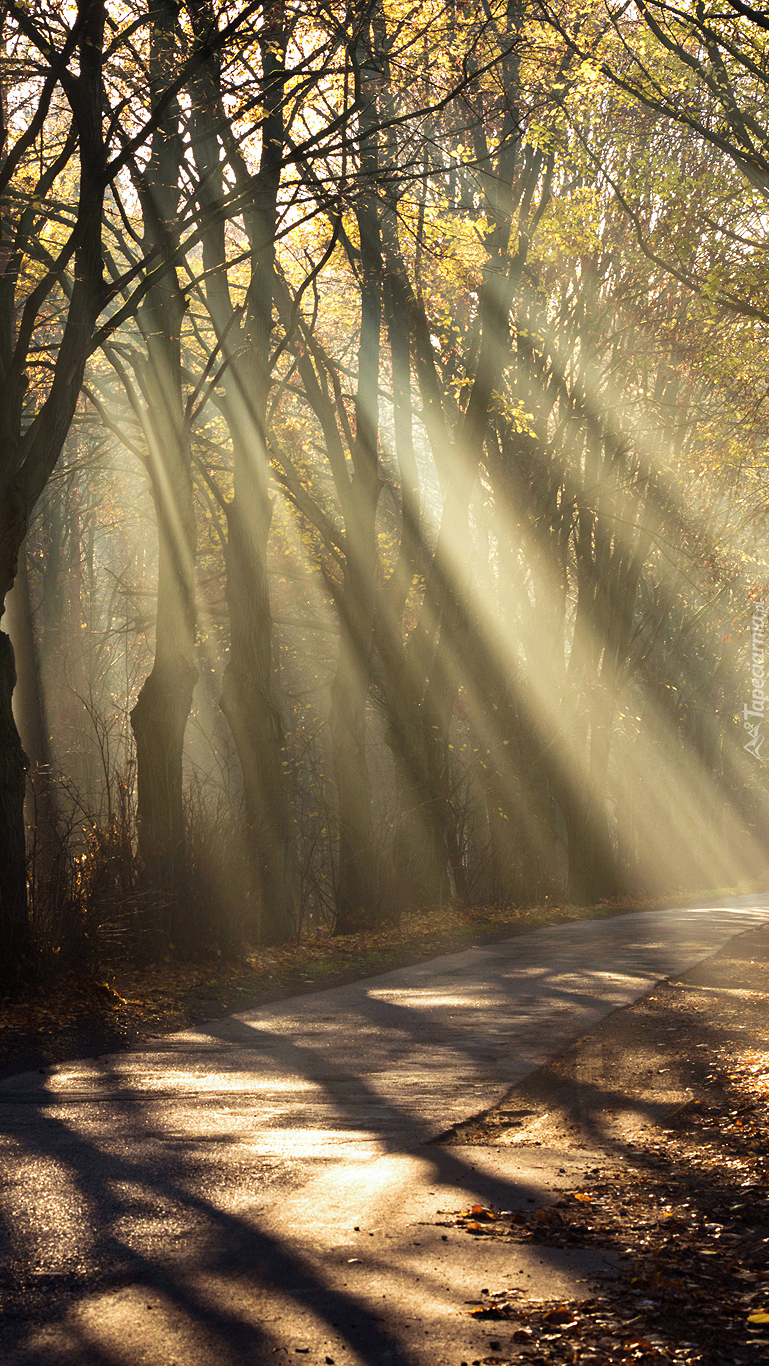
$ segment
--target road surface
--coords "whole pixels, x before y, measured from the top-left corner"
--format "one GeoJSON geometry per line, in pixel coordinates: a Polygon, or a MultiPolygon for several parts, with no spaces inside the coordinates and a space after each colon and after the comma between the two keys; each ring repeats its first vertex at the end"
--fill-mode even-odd
{"type": "MultiPolygon", "coordinates": [[[[482,1248],[437,1215],[480,1201],[507,1206],[540,1196],[552,1176],[553,1155],[430,1146],[429,1139],[500,1100],[507,1089],[614,1009],[643,996],[654,982],[694,965],[732,937],[769,918],[769,900],[742,897],[729,905],[637,914],[552,927],[337,988],[259,1008],[112,1055],[11,1076],[0,1082],[1,1361],[7,1366],[231,1366],[290,1359],[355,1366],[470,1362],[488,1350],[488,1327],[470,1322],[465,1303],[491,1284],[557,1295],[587,1287],[612,1266],[601,1255],[493,1244],[482,1248]]],[[[559,1167],[565,1185],[578,1183],[585,1157],[559,1167]]]]}

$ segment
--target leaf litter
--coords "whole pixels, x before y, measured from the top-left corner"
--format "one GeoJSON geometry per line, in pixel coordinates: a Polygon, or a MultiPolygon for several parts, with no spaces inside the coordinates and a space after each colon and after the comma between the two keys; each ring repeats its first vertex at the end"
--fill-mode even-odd
{"type": "Polygon", "coordinates": [[[519,1085],[496,1110],[461,1127],[444,1140],[452,1144],[504,1144],[511,1116],[557,1115],[545,1137],[554,1150],[587,1151],[602,1158],[586,1172],[578,1189],[553,1188],[551,1203],[502,1210],[471,1208],[455,1214],[451,1222],[471,1235],[556,1248],[599,1248],[610,1253],[618,1269],[581,1302],[532,1300],[524,1290],[483,1291],[467,1315],[499,1325],[489,1361],[573,1366],[749,1366],[769,1359],[769,1035],[769,926],[741,937],[680,981],[663,984],[645,1000],[613,1015],[553,1063],[519,1085]],[[684,1088],[684,1103],[662,1104],[648,1078],[674,1077],[653,1085],[684,1088]],[[595,1058],[608,1064],[602,1074],[595,1058]],[[617,1075],[621,1058],[627,1072],[617,1075]]]}

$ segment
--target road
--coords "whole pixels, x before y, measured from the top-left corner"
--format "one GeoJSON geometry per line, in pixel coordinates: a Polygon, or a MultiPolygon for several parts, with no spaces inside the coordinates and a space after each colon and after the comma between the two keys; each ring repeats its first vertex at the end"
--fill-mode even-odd
{"type": "MultiPolygon", "coordinates": [[[[558,1155],[430,1146],[429,1139],[500,1100],[507,1089],[614,1009],[637,999],[661,978],[683,971],[769,916],[769,901],[743,897],[728,905],[646,913],[552,927],[341,987],[286,1001],[150,1042],[138,1049],[8,1077],[0,1083],[2,1311],[0,1359],[6,1366],[235,1366],[289,1358],[351,1366],[471,1362],[488,1349],[488,1332],[469,1322],[465,1302],[491,1283],[565,1295],[612,1268],[600,1255],[515,1250],[501,1244],[481,1249],[463,1234],[436,1226],[437,1211],[457,1210],[477,1200],[508,1206],[541,1196],[558,1155]]],[[[577,1184],[585,1157],[559,1167],[564,1184],[577,1184]]]]}

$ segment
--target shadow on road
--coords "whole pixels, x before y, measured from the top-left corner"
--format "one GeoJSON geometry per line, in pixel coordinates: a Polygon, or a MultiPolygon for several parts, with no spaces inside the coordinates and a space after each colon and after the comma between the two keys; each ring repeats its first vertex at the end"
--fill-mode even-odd
{"type": "MultiPolygon", "coordinates": [[[[607,973],[568,978],[574,966],[544,967],[541,957],[498,968],[485,980],[481,963],[475,990],[491,989],[512,1019],[518,1009],[526,1027],[495,1034],[486,1009],[475,1030],[452,1020],[447,991],[428,994],[422,1010],[418,983],[409,989],[358,991],[353,1024],[360,1034],[329,1052],[331,992],[302,1008],[305,1042],[291,1036],[291,1020],[276,1027],[274,1006],[247,1019],[214,1022],[133,1070],[131,1055],[82,1068],[67,1091],[28,1076],[26,1089],[0,1089],[0,1140],[4,1152],[3,1313],[0,1342],[7,1366],[126,1366],[140,1361],[215,1366],[252,1366],[288,1349],[322,1361],[324,1341],[369,1366],[421,1361],[397,1312],[371,1295],[371,1278],[393,1275],[397,1241],[371,1245],[365,1289],[344,1283],[347,1250],[313,1243],[314,1230],[280,1225],[280,1212],[290,1193],[338,1161],[339,1136],[364,1134],[355,1156],[356,1180],[364,1181],[364,1158],[418,1155],[424,1179],[508,1209],[540,1198],[542,1192],[517,1176],[513,1150],[506,1175],[478,1171],[473,1147],[424,1145],[444,1125],[423,1119],[418,1068],[453,1056],[451,1077],[459,1077],[457,1058],[494,1088],[508,1085],[516,1070],[509,1051],[521,1047],[521,1070],[529,1068],[547,1018],[570,1012],[575,1020],[588,1018],[607,989],[607,973]],[[316,1145],[302,1161],[270,1136],[291,1128],[315,1133],[316,1145]],[[387,1095],[376,1070],[411,1058],[409,1075],[387,1095]],[[350,1065],[356,1049],[366,1059],[374,1036],[368,1067],[350,1065]]],[[[585,1076],[579,1081],[577,1105],[586,1140],[621,1160],[630,1149],[604,1119],[628,1102],[623,1088],[585,1076]]],[[[697,1021],[701,1058],[680,1058],[680,1085],[706,1084],[709,1052],[724,1051],[728,1030],[697,1021]]],[[[610,976],[636,971],[640,947],[631,941],[610,976]]],[[[635,1110],[659,1125],[659,1102],[635,1097],[635,1110]]],[[[424,1297],[438,1287],[426,1265],[420,1290],[424,1297]]],[[[348,1225],[353,1225],[360,1190],[350,1187],[348,1225]]],[[[715,1137],[722,1160],[729,1160],[729,1139],[715,1137]]],[[[463,1097],[453,1095],[446,1109],[455,1112],[463,1097]]],[[[540,1257],[562,1257],[543,1246],[540,1257]]]]}

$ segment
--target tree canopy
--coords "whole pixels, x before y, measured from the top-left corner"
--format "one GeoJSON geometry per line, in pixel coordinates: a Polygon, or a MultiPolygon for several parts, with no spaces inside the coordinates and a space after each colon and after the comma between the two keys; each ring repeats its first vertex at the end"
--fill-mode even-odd
{"type": "Polygon", "coordinates": [[[766,19],[750,5],[477,3],[430,0],[233,6],[210,0],[37,4],[3,7],[0,304],[0,559],[16,657],[0,634],[0,821],[10,855],[0,876],[0,931],[10,976],[58,947],[129,940],[147,953],[284,940],[312,921],[349,933],[442,901],[581,901],[732,883],[763,871],[767,812],[762,760],[766,473],[766,19]],[[10,713],[15,671],[21,738],[10,713]]]}

